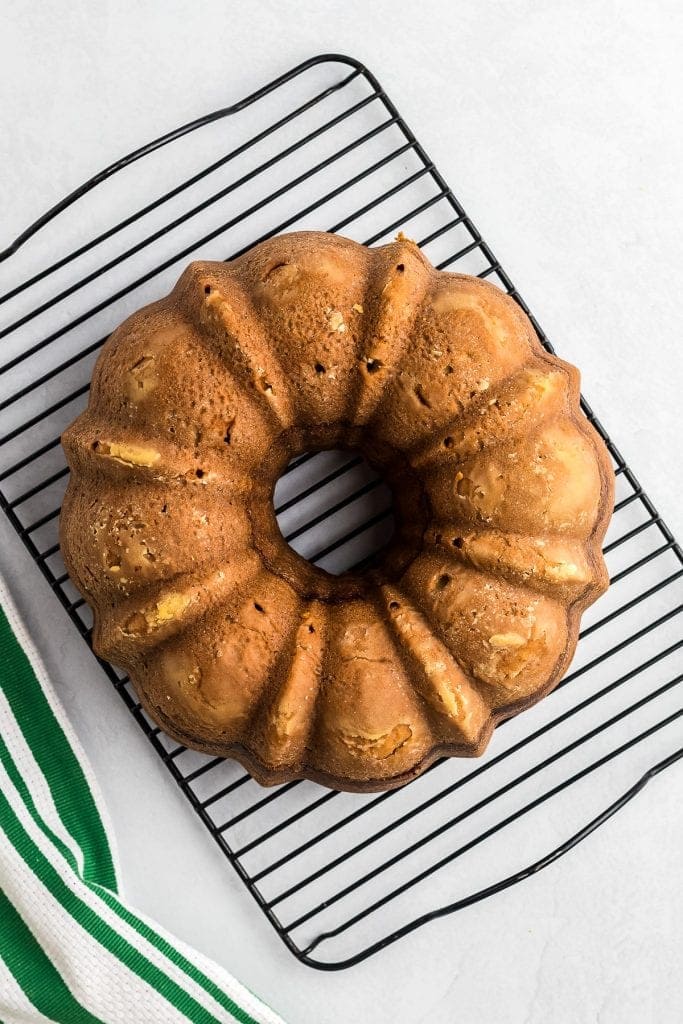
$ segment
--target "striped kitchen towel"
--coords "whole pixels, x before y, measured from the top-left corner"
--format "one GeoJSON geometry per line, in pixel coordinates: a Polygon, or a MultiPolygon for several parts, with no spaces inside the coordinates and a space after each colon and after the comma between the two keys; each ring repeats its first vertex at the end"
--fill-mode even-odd
{"type": "Polygon", "coordinates": [[[48,1021],[66,1024],[163,1024],[237,1022],[282,1024],[282,1020],[229,974],[139,914],[118,896],[117,871],[110,829],[97,786],[83,752],[60,707],[44,667],[0,577],[0,1024],[29,1024],[48,1021]]]}

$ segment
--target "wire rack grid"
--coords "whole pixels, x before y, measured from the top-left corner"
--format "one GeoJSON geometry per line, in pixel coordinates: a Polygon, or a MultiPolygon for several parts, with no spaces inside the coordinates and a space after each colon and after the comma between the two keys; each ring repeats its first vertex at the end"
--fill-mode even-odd
{"type": "MultiPolygon", "coordinates": [[[[198,815],[283,941],[303,963],[328,970],[351,966],[435,917],[464,908],[525,878],[567,852],[683,754],[680,659],[683,558],[674,538],[586,403],[583,410],[609,444],[616,477],[616,508],[604,549],[613,584],[606,596],[586,614],[574,663],[555,694],[498,730],[485,756],[475,762],[445,759],[400,791],[376,795],[339,794],[303,781],[264,791],[235,763],[200,755],[172,742],[145,715],[126,676],[105,664],[101,665],[198,815]]],[[[505,272],[373,74],[351,57],[325,55],[308,60],[242,101],[171,132],[112,165],[58,204],[1,253],[2,361],[0,368],[0,504],[86,643],[90,638],[91,614],[69,580],[59,553],[57,522],[67,476],[59,434],[85,404],[93,362],[106,336],[129,312],[167,292],[189,259],[230,259],[265,237],[289,229],[316,228],[344,233],[368,244],[382,243],[401,229],[420,244],[435,265],[489,278],[529,311],[505,272]]],[[[330,452],[296,459],[279,483],[275,501],[281,528],[297,551],[335,573],[366,559],[384,540],[392,512],[383,484],[358,456],[330,452]]],[[[534,319],[542,343],[551,347],[534,319]]]]}

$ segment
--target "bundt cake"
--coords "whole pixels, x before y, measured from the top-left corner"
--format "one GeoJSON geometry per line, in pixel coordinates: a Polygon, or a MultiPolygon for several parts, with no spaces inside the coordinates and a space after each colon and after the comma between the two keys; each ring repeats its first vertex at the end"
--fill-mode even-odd
{"type": "Polygon", "coordinates": [[[62,436],[71,474],[61,518],[62,553],[72,578],[94,611],[93,645],[97,653],[128,671],[145,709],[168,734],[192,748],[237,759],[264,785],[305,777],[344,790],[377,790],[397,786],[415,777],[440,755],[478,755],[485,749],[495,724],[538,701],[557,684],[573,655],[581,613],[608,585],[600,547],[612,507],[613,475],[605,446],[579,410],[579,372],[543,350],[527,317],[513,300],[485,280],[435,270],[414,243],[404,238],[374,249],[325,233],[296,233],[267,240],[233,262],[195,262],[186,269],[170,296],[143,308],[113,332],[95,366],[88,408],[62,436]],[[304,451],[359,448],[393,489],[396,527],[392,541],[365,572],[332,576],[305,561],[286,544],[277,526],[272,499],[275,483],[291,459],[304,451]]]}

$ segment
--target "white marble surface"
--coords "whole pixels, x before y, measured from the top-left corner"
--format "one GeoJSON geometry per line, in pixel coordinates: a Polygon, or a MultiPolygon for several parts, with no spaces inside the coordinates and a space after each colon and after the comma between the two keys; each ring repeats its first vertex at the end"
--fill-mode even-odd
{"type": "MultiPolygon", "coordinates": [[[[683,370],[677,277],[683,260],[683,143],[681,132],[683,13],[673,0],[648,3],[533,2],[317,3],[117,3],[73,1],[67,6],[5,0],[0,17],[0,244],[5,244],[40,212],[99,167],[163,130],[231,101],[315,52],[347,52],[362,58],[377,73],[502,260],[560,352],[582,367],[585,391],[673,530],[683,536],[680,410],[683,370]]],[[[683,896],[680,865],[683,768],[675,767],[581,848],[539,876],[478,907],[428,926],[353,970],[328,976],[301,966],[285,951],[221,857],[72,630],[59,606],[5,522],[0,520],[0,559],[101,781],[116,829],[127,893],[139,907],[227,966],[296,1023],[335,1024],[343,1020],[492,1024],[675,1023],[683,1013],[683,896]]]]}

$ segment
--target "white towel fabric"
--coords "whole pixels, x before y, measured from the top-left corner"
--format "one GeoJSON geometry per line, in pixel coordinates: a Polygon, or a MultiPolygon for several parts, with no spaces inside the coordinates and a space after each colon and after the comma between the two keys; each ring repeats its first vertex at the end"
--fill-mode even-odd
{"type": "Polygon", "coordinates": [[[234,977],[135,911],[118,896],[117,870],[109,823],[90,767],[56,697],[41,660],[0,577],[0,1024],[31,1024],[48,1021],[69,1024],[220,1024],[237,1021],[246,1024],[282,1024],[282,1019],[247,990],[234,977]]]}

